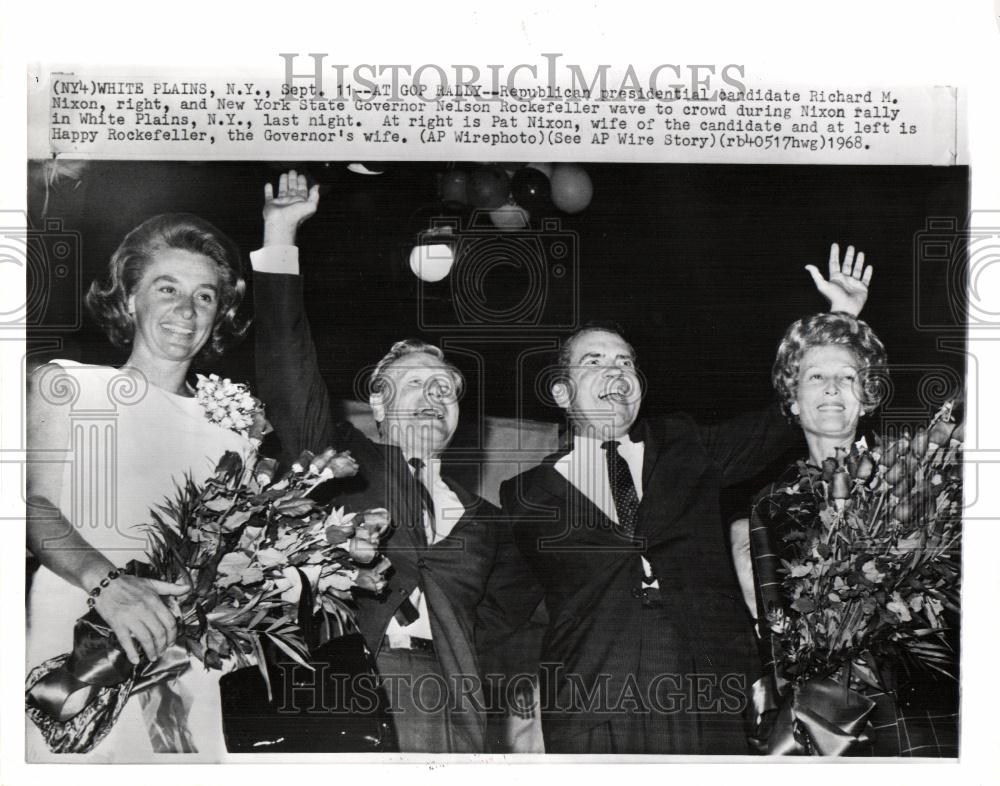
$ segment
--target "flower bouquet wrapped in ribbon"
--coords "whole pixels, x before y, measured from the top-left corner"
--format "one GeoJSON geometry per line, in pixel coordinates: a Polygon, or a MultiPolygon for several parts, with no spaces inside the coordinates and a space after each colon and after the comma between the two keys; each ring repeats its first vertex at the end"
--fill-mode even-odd
{"type": "MultiPolygon", "coordinates": [[[[155,663],[143,659],[135,666],[126,658],[115,637],[94,609],[75,623],[73,651],[43,663],[31,671],[26,682],[26,710],[54,752],[88,753],[110,731],[128,699],[160,685],[157,733],[173,739],[184,735],[183,708],[169,690],[169,681],[199,661],[207,669],[254,666],[270,692],[270,676],[264,653],[277,651],[308,668],[309,650],[299,628],[303,611],[321,615],[324,638],[333,638],[353,629],[352,592],[381,592],[390,563],[379,552],[379,542],[391,523],[385,508],[350,513],[317,504],[310,494],[320,483],[357,474],[357,464],[349,454],[329,449],[316,455],[306,452],[289,472],[277,476],[274,460],[252,457],[245,463],[237,453],[228,452],[219,460],[214,476],[200,486],[187,477],[174,496],[149,514],[147,563],[130,563],[127,569],[149,578],[186,583],[192,590],[184,596],[165,599],[179,623],[177,640],[155,663]],[[299,608],[303,594],[311,600],[309,610],[299,608]]],[[[260,424],[246,423],[251,432],[260,424]]]]}
{"type": "MultiPolygon", "coordinates": [[[[831,755],[885,753],[888,747],[873,738],[879,727],[899,722],[906,715],[895,687],[898,668],[917,668],[946,681],[954,680],[957,660],[949,642],[949,619],[959,611],[962,488],[961,463],[963,428],[953,421],[953,402],[946,403],[926,427],[868,447],[863,440],[817,467],[800,462],[786,481],[773,485],[755,501],[751,540],[762,618],[762,643],[774,672],[753,686],[757,733],[752,741],[761,753],[831,755]],[[896,715],[885,719],[888,704],[896,715]]],[[[891,729],[882,736],[896,738],[897,730],[891,729]]]]}

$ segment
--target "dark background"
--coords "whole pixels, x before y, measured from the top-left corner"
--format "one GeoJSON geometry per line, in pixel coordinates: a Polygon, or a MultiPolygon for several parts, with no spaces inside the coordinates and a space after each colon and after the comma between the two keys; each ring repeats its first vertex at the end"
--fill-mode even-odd
{"type": "MultiPolygon", "coordinates": [[[[353,174],[340,161],[296,166],[324,186],[319,212],[299,233],[308,304],[324,373],[334,398],[361,398],[357,372],[376,361],[394,340],[410,334],[447,345],[469,378],[462,419],[486,415],[559,420],[559,412],[540,398],[537,381],[552,357],[543,350],[569,330],[545,327],[544,320],[584,319],[617,319],[636,348],[647,383],[646,413],[685,410],[708,422],[768,403],[772,397],[768,375],[778,340],[791,321],[826,307],[802,266],[813,262],[825,273],[830,242],[853,243],[877,269],[865,317],[888,346],[894,388],[884,416],[926,417],[964,375],[964,273],[953,246],[929,260],[916,241],[930,219],[952,218],[961,226],[968,209],[967,167],[883,167],[587,164],[595,193],[588,209],[569,216],[551,208],[534,215],[531,228],[504,235],[484,216],[446,210],[437,199],[437,178],[447,163],[391,163],[380,177],[353,174]],[[421,286],[406,263],[413,237],[433,213],[456,216],[469,236],[488,239],[487,263],[502,258],[507,237],[533,237],[550,257],[557,234],[576,254],[556,277],[557,260],[544,258],[542,324],[462,324],[456,317],[455,283],[463,283],[461,259],[444,283],[421,286]],[[546,215],[559,220],[559,230],[538,228],[546,215]]],[[[29,208],[36,229],[58,218],[64,232],[79,233],[80,272],[57,281],[36,266],[29,273],[29,287],[45,286],[50,293],[38,326],[28,331],[34,361],[61,355],[95,363],[121,364],[126,354],[113,349],[85,315],[78,331],[47,327],[73,321],[82,288],[104,272],[108,258],[128,230],[155,213],[185,211],[203,216],[231,236],[245,254],[260,246],[262,187],[289,165],[249,163],[91,162],[67,172],[31,162],[29,208]]],[[[524,266],[487,264],[480,280],[484,305],[503,312],[531,293],[524,266]]],[[[253,330],[242,345],[208,369],[241,380],[253,381],[253,330]]]]}

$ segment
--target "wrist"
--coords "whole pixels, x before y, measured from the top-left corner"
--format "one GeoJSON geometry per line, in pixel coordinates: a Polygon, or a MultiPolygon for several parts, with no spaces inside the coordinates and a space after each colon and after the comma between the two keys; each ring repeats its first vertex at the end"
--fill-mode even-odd
{"type": "Polygon", "coordinates": [[[113,568],[95,585],[89,589],[88,593],[87,604],[88,608],[94,608],[98,599],[106,588],[115,580],[126,574],[126,569],[122,568],[113,568]]]}
{"type": "Polygon", "coordinates": [[[269,224],[265,221],[262,246],[285,245],[295,245],[297,231],[297,227],[292,227],[282,224],[269,224]]]}
{"type": "Polygon", "coordinates": [[[99,556],[88,563],[81,571],[78,577],[80,587],[85,591],[89,593],[94,587],[98,587],[111,571],[115,570],[116,566],[109,560],[103,556],[99,556]]]}

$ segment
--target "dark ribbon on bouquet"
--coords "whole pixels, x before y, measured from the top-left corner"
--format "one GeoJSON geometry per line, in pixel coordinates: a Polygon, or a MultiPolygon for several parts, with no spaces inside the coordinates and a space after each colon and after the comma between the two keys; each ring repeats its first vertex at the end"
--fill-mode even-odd
{"type": "Polygon", "coordinates": [[[48,660],[31,671],[26,682],[26,710],[53,752],[87,753],[94,748],[113,727],[129,698],[139,694],[153,747],[157,752],[192,752],[196,750],[186,729],[187,703],[173,689],[171,682],[190,667],[190,659],[183,647],[170,646],[155,662],[134,667],[120,647],[114,634],[94,609],[75,623],[72,652],[48,660]]]}
{"type": "Polygon", "coordinates": [[[757,736],[751,738],[751,743],[758,752],[768,755],[807,755],[840,756],[864,753],[871,741],[868,731],[868,720],[876,705],[875,701],[851,687],[851,672],[859,672],[859,665],[842,669],[841,679],[816,678],[800,683],[791,683],[779,676],[768,675],[755,682],[751,689],[751,699],[757,736]]]}

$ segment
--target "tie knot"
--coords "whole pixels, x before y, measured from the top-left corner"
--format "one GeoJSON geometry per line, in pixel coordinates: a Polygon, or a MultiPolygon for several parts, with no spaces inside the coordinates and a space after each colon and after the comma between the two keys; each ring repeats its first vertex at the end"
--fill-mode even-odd
{"type": "Polygon", "coordinates": [[[415,457],[408,460],[408,464],[414,469],[416,473],[420,473],[422,469],[426,466],[425,462],[419,458],[415,457]]]}
{"type": "Polygon", "coordinates": [[[601,448],[606,451],[609,451],[617,453],[618,446],[620,445],[620,442],[616,440],[609,440],[601,443],[601,448]]]}

